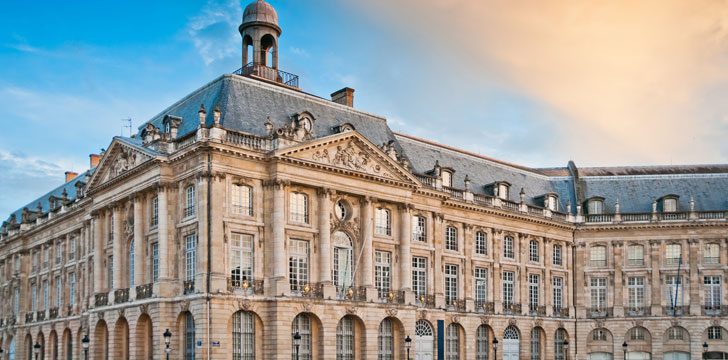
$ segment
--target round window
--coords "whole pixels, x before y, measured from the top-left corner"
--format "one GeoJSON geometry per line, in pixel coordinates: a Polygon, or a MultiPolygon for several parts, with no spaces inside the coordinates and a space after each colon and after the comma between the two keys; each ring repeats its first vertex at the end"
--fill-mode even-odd
{"type": "Polygon", "coordinates": [[[339,220],[345,220],[347,215],[347,211],[346,206],[342,200],[338,200],[336,204],[336,210],[335,208],[336,215],[339,220]]]}

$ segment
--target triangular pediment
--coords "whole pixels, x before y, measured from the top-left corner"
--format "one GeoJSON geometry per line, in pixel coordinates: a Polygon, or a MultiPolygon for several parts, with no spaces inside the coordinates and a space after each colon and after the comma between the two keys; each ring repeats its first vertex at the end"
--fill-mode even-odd
{"type": "Polygon", "coordinates": [[[400,164],[356,131],[350,131],[345,133],[333,135],[304,144],[296,145],[276,151],[275,156],[342,169],[390,180],[419,185],[419,181],[400,164]]]}
{"type": "Polygon", "coordinates": [[[100,161],[89,182],[89,189],[92,189],[119,177],[149,161],[155,160],[155,156],[147,152],[146,149],[135,146],[115,138],[100,161]]]}

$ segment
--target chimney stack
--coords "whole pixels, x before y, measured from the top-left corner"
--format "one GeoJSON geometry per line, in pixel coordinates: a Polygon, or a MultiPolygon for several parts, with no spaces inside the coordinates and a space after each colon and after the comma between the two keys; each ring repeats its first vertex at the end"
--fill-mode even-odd
{"type": "Polygon", "coordinates": [[[95,167],[99,164],[101,157],[101,155],[95,154],[91,154],[89,155],[90,159],[90,168],[94,168],[95,167]]]}
{"type": "Polygon", "coordinates": [[[79,175],[77,174],[79,173],[72,172],[70,171],[66,171],[65,174],[65,182],[67,183],[72,180],[79,175]]]}
{"type": "Polygon", "coordinates": [[[331,98],[332,102],[333,102],[351,107],[353,107],[353,102],[354,98],[353,94],[355,90],[351,88],[346,87],[342,89],[331,94],[331,98]]]}

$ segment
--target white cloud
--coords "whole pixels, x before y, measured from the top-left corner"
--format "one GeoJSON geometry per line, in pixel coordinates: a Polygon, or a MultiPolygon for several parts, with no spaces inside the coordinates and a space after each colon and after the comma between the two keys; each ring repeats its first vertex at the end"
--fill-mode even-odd
{"type": "Polygon", "coordinates": [[[231,0],[222,2],[210,0],[201,11],[201,14],[190,19],[186,31],[206,65],[221,59],[227,58],[239,52],[240,44],[240,37],[237,30],[242,18],[242,9],[239,1],[231,0]]]}
{"type": "Polygon", "coordinates": [[[305,49],[297,47],[290,47],[289,50],[290,53],[301,57],[308,57],[310,56],[309,52],[305,49]]]}

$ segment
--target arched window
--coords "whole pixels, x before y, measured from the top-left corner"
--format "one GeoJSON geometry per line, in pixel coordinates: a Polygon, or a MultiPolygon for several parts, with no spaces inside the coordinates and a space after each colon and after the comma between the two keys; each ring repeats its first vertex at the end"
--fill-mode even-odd
{"type": "Polygon", "coordinates": [[[588,214],[593,215],[598,214],[602,214],[603,212],[603,203],[604,203],[603,199],[599,198],[593,198],[595,199],[590,199],[588,202],[588,214]]]}
{"type": "Polygon", "coordinates": [[[185,340],[184,344],[185,352],[185,360],[195,360],[195,330],[194,317],[190,312],[186,312],[185,317],[185,340]]]}
{"type": "Polygon", "coordinates": [[[555,356],[555,360],[565,360],[565,351],[564,342],[566,339],[566,331],[562,328],[556,329],[554,340],[555,356]]]}
{"type": "Polygon", "coordinates": [[[353,320],[351,316],[345,316],[338,322],[336,333],[336,360],[354,360],[354,340],[355,342],[354,325],[353,320]]]}
{"type": "Polygon", "coordinates": [[[515,258],[514,247],[514,241],[513,237],[509,236],[505,236],[504,238],[503,245],[503,252],[504,250],[503,256],[506,258],[513,259],[515,258]]]}
{"type": "Polygon", "coordinates": [[[455,323],[451,323],[447,328],[446,333],[446,360],[460,360],[459,351],[460,340],[459,333],[459,325],[455,323]]]}
{"type": "Polygon", "coordinates": [[[678,326],[673,326],[667,330],[667,340],[670,341],[682,341],[689,340],[689,337],[686,331],[682,328],[678,326]]]}
{"type": "Polygon", "coordinates": [[[538,328],[533,328],[531,332],[531,339],[530,343],[531,347],[531,351],[530,360],[542,360],[541,353],[541,330],[538,328]]]}
{"type": "Polygon", "coordinates": [[[607,334],[606,329],[600,328],[593,330],[592,335],[592,341],[607,341],[607,334]]]}
{"type": "MultiPolygon", "coordinates": [[[[311,347],[311,319],[309,315],[304,313],[301,313],[294,318],[292,326],[292,335],[298,332],[301,337],[299,349],[299,359],[304,360],[312,360],[311,347]]],[[[293,347],[293,355],[295,360],[296,349],[294,344],[293,347]]]]}
{"type": "Polygon", "coordinates": [[[255,360],[255,323],[254,314],[248,311],[242,311],[242,310],[233,314],[233,323],[232,334],[233,352],[232,356],[233,360],[255,360]]]}
{"type": "Polygon", "coordinates": [[[707,332],[707,336],[708,340],[722,340],[724,337],[722,328],[719,326],[712,326],[708,328],[707,332]]]}
{"type": "Polygon", "coordinates": [[[488,329],[486,325],[481,325],[477,328],[476,339],[476,360],[488,360],[489,356],[489,342],[488,329]]]}
{"type": "Polygon", "coordinates": [[[518,331],[514,326],[510,325],[505,329],[503,338],[505,339],[512,340],[518,340],[519,338],[518,331]]]}
{"type": "Polygon", "coordinates": [[[333,234],[333,261],[332,276],[334,284],[339,293],[344,293],[352,284],[353,250],[351,238],[345,232],[338,231],[333,234]]]}
{"type": "Polygon", "coordinates": [[[378,360],[394,360],[394,345],[393,326],[391,318],[385,318],[380,324],[379,328],[378,341],[378,360]]]}
{"type": "Polygon", "coordinates": [[[539,245],[537,241],[533,240],[531,240],[529,244],[529,260],[532,262],[539,262],[539,245]]]}

